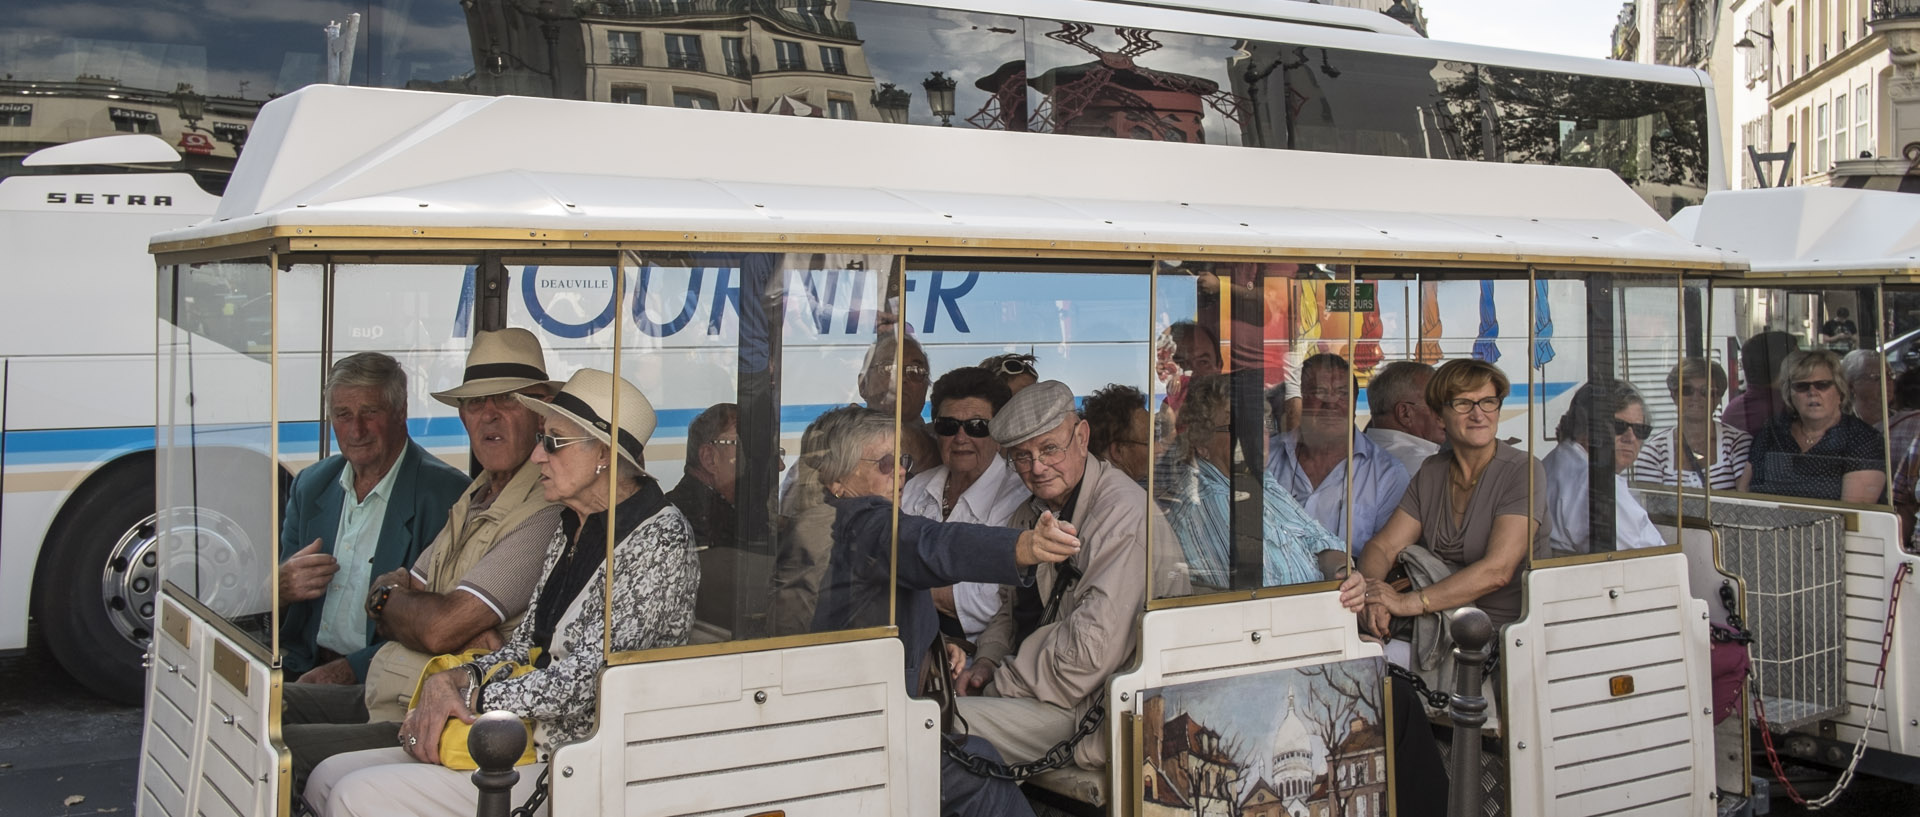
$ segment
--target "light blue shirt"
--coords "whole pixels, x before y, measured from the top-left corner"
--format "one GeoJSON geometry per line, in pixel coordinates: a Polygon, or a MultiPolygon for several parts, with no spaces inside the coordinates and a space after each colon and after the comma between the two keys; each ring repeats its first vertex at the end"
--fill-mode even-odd
{"type": "MultiPolygon", "coordinates": [[[[1593,553],[1590,537],[1591,521],[1589,493],[1590,475],[1588,451],[1572,441],[1563,441],[1543,459],[1548,514],[1546,530],[1552,557],[1593,553]]],[[[1602,547],[1601,551],[1661,547],[1667,543],[1622,476],[1614,474],[1615,547],[1602,547]]]]}
{"type": "Polygon", "coordinates": [[[1397,508],[1410,481],[1410,476],[1397,460],[1360,432],[1354,431],[1353,459],[1332,471],[1315,487],[1297,463],[1297,432],[1282,433],[1270,440],[1267,471],[1306,511],[1308,516],[1336,536],[1351,542],[1353,557],[1358,559],[1367,541],[1385,525],[1397,508]],[[1347,479],[1350,472],[1354,475],[1352,519],[1352,536],[1347,535],[1347,479]]]}
{"type": "Polygon", "coordinates": [[[400,465],[397,460],[363,500],[356,500],[353,465],[349,462],[342,469],[340,479],[344,494],[336,537],[332,550],[339,567],[329,583],[323,604],[322,616],[316,643],[343,656],[367,647],[365,601],[370,585],[372,565],[389,499],[400,465]]]}
{"type": "MultiPolygon", "coordinates": [[[[1210,462],[1198,459],[1189,463],[1169,456],[1156,465],[1155,488],[1160,504],[1188,562],[1190,576],[1195,583],[1223,589],[1231,588],[1231,552],[1233,535],[1230,519],[1230,502],[1233,492],[1230,480],[1210,462]]],[[[1301,506],[1272,479],[1264,479],[1262,509],[1262,587],[1322,581],[1325,577],[1316,558],[1320,551],[1343,551],[1343,543],[1310,518],[1301,506]]]]}

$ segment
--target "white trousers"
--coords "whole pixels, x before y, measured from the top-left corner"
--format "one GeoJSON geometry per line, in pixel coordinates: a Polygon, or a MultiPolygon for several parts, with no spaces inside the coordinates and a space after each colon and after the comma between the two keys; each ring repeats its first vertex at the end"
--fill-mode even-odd
{"type": "MultiPolygon", "coordinates": [[[[417,762],[402,749],[396,747],[346,753],[328,758],[316,767],[308,781],[304,797],[322,817],[373,817],[377,815],[413,815],[417,817],[472,817],[477,807],[478,791],[471,779],[472,771],[458,771],[417,762]]],[[[546,763],[536,763],[516,768],[520,775],[510,795],[513,807],[518,807],[532,794],[546,763]]],[[[544,803],[536,814],[549,815],[549,805],[544,803]]]]}

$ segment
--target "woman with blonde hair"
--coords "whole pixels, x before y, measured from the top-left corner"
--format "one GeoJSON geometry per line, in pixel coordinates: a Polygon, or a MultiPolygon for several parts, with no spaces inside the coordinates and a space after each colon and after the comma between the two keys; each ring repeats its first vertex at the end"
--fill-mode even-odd
{"type": "Polygon", "coordinates": [[[1859,503],[1883,502],[1887,479],[1884,467],[1884,447],[1882,433],[1849,412],[1851,391],[1841,374],[1840,357],[1829,350],[1801,350],[1786,357],[1780,379],[1787,396],[1788,412],[1756,432],[1750,454],[1752,492],[1859,503]]]}

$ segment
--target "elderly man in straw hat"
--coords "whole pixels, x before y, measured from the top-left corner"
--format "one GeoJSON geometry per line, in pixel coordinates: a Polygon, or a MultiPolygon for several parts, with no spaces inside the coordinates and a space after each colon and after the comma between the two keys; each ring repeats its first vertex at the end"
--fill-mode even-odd
{"type": "Polygon", "coordinates": [[[457,409],[482,473],[452,506],[444,528],[411,565],[381,576],[373,582],[364,609],[386,640],[373,656],[362,686],[289,685],[285,692],[284,737],[292,753],[296,787],[321,760],[342,752],[392,746],[416,680],[432,655],[500,646],[527,609],[547,545],[558,525],[562,506],[544,499],[538,465],[530,461],[540,423],[539,416],[516,399],[517,394],[543,400],[553,394],[540,341],[528,330],[513,328],[476,335],[461,384],[432,396],[457,409]]]}
{"type": "MultiPolygon", "coordinates": [[[[1072,390],[1060,381],[1045,381],[1018,392],[991,421],[989,431],[1033,497],[1012,516],[1011,527],[1032,527],[1046,510],[1077,527],[1083,548],[1066,562],[1038,566],[1033,586],[1041,606],[1032,630],[1020,641],[1016,623],[1017,591],[1003,588],[1001,608],[980,639],[975,663],[962,678],[958,708],[973,736],[986,739],[1011,763],[1033,762],[1073,735],[1079,718],[1094,705],[1109,676],[1124,666],[1132,655],[1137,619],[1147,601],[1149,524],[1164,542],[1176,541],[1138,484],[1116,467],[1089,455],[1087,423],[1076,415],[1072,390]]],[[[1153,579],[1155,597],[1191,592],[1184,570],[1171,558],[1157,559],[1153,579]]],[[[1079,741],[1071,747],[1075,764],[1092,770],[1106,764],[1107,740],[1096,737],[1079,741]]]]}

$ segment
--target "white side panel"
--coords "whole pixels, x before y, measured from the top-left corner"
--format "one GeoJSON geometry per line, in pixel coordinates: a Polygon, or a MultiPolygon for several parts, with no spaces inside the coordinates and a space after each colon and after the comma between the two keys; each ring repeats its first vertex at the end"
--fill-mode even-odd
{"type": "MultiPolygon", "coordinates": [[[[1380,646],[1360,640],[1355,617],[1341,607],[1336,592],[1317,593],[1147,612],[1143,621],[1139,668],[1113,677],[1109,687],[1109,712],[1141,712],[1141,690],[1172,684],[1201,681],[1381,655],[1380,646]]],[[[1125,792],[1127,768],[1110,763],[1108,792],[1125,792]]],[[[1112,758],[1127,758],[1131,748],[1122,747],[1120,730],[1114,727],[1106,732],[1112,758]]],[[[1117,723],[1117,714],[1110,716],[1109,724],[1117,723]]]]}
{"type": "MultiPolygon", "coordinates": [[[[199,622],[186,622],[186,646],[162,630],[155,638],[151,648],[146,705],[147,719],[143,735],[138,787],[139,812],[147,817],[180,817],[189,813],[188,798],[198,774],[194,748],[200,745],[204,710],[203,679],[200,675],[206,645],[199,622]]],[[[170,621],[190,618],[179,607],[163,602],[161,616],[170,621]]]]}
{"type": "Polygon", "coordinates": [[[1670,555],[1534,570],[1528,574],[1525,618],[1507,627],[1503,641],[1512,808],[1514,814],[1592,815],[1622,813],[1703,817],[1713,813],[1714,772],[1706,605],[1690,595],[1685,556],[1670,555]],[[1633,677],[1631,694],[1612,696],[1608,679],[1621,674],[1633,677]]]}
{"type": "Polygon", "coordinates": [[[202,619],[163,595],[160,621],[152,647],[136,811],[145,817],[285,815],[284,792],[291,759],[274,741],[280,703],[278,671],[252,657],[202,619]],[[245,680],[241,687],[227,679],[236,675],[245,680]],[[184,626],[172,624],[173,619],[185,620],[184,626]],[[175,633],[185,636],[184,647],[175,633]]]}
{"type": "Polygon", "coordinates": [[[895,638],[613,667],[601,676],[599,729],[591,738],[556,751],[552,764],[554,814],[745,815],[778,810],[792,817],[855,815],[935,815],[938,811],[938,712],[934,703],[906,697],[902,648],[895,638]]]}
{"type": "Polygon", "coordinates": [[[9,367],[9,400],[6,421],[6,430],[114,427],[151,427],[154,423],[155,364],[150,338],[145,353],[95,356],[15,358],[9,367]]]}
{"type": "Polygon", "coordinates": [[[277,671],[250,658],[221,635],[208,628],[203,631],[210,643],[202,685],[205,691],[204,739],[199,745],[193,803],[197,813],[211,816],[231,813],[237,817],[278,814],[277,795],[281,783],[277,773],[282,749],[276,749],[268,737],[278,717],[277,671]],[[245,661],[246,689],[237,688],[217,671],[223,646],[245,661]]]}
{"type": "MultiPolygon", "coordinates": [[[[1916,562],[1915,570],[1920,571],[1920,560],[1899,548],[1899,521],[1889,513],[1859,512],[1859,529],[1846,534],[1845,608],[1847,699],[1851,707],[1836,719],[1835,738],[1849,743],[1858,739],[1873,698],[1873,679],[1880,656],[1892,579],[1902,561],[1916,562]]],[[[1914,673],[1920,671],[1920,642],[1913,638],[1920,616],[1915,587],[1920,578],[1910,573],[1903,590],[1902,606],[1887,661],[1881,712],[1876,716],[1867,744],[1872,747],[1906,755],[1920,754],[1920,727],[1910,722],[1920,706],[1920,690],[1914,689],[1914,673]]]]}

